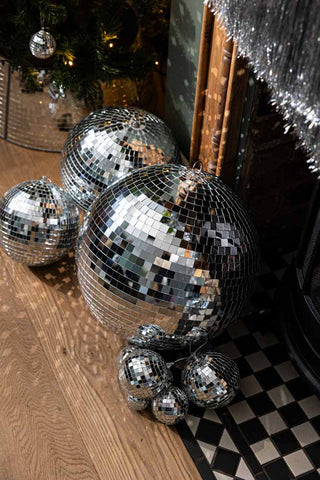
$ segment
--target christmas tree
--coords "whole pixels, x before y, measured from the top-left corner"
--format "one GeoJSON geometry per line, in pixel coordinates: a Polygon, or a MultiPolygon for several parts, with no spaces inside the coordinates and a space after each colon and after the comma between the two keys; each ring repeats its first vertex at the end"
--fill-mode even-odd
{"type": "Polygon", "coordinates": [[[60,0],[54,3],[49,0],[4,0],[0,5],[0,53],[11,62],[12,68],[19,69],[30,91],[37,88],[34,68],[49,70],[52,81],[70,90],[79,98],[84,100],[88,105],[98,107],[101,100],[101,83],[107,83],[118,77],[143,78],[152,69],[160,69],[166,58],[169,11],[169,0],[60,0]],[[40,29],[40,16],[46,28],[56,40],[57,48],[55,54],[47,60],[40,60],[32,56],[29,47],[30,37],[40,29]]]}

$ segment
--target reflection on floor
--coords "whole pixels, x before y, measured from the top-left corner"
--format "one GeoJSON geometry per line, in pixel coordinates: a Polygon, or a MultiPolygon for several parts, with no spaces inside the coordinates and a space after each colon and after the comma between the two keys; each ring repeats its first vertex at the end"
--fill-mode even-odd
{"type": "Polygon", "coordinates": [[[240,479],[245,480],[287,480],[291,479],[308,480],[320,479],[320,401],[304,382],[289,359],[288,354],[277,333],[277,326],[271,312],[273,295],[283,274],[290,255],[282,257],[273,256],[261,265],[261,273],[258,277],[257,286],[251,302],[240,323],[234,325],[217,339],[214,346],[217,351],[224,352],[237,362],[241,373],[241,389],[235,400],[229,407],[214,411],[191,407],[186,424],[181,424],[178,429],[203,478],[207,480],[215,479],[222,480],[240,479]]]}

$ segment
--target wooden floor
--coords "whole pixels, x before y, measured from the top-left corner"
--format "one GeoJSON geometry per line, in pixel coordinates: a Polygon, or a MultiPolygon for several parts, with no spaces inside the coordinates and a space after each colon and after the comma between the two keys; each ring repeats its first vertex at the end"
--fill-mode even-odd
{"type": "MultiPolygon", "coordinates": [[[[200,476],[176,431],[152,420],[150,414],[134,414],[129,411],[121,394],[116,379],[115,359],[121,346],[120,339],[104,328],[91,316],[79,291],[72,256],[48,267],[30,268],[14,262],[1,252],[0,277],[1,312],[0,325],[0,480],[89,480],[190,479],[199,480],[200,476]]],[[[1,195],[13,185],[24,180],[41,178],[43,174],[59,184],[59,155],[24,149],[0,140],[1,195]]]]}

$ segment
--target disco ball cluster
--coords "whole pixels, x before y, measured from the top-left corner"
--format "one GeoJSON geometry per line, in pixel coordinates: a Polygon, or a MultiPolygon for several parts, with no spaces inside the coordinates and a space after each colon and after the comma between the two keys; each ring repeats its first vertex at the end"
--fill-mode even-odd
{"type": "Polygon", "coordinates": [[[257,241],[255,231],[244,207],[233,193],[218,177],[175,165],[156,165],[135,171],[107,188],[93,205],[77,251],[77,268],[80,287],[83,295],[94,315],[107,327],[130,340],[132,344],[143,347],[159,349],[179,349],[191,343],[197,343],[203,335],[215,336],[237,318],[254,282],[258,256],[257,241]],[[153,327],[140,326],[148,318],[152,319],[153,327]]]}
{"type": "Polygon", "coordinates": [[[29,47],[32,55],[39,59],[47,59],[51,57],[54,53],[56,49],[56,43],[54,37],[48,32],[43,28],[34,34],[31,38],[29,43],[29,47]]]}
{"type": "Polygon", "coordinates": [[[169,162],[180,163],[180,156],[178,147],[169,128],[155,115],[138,108],[130,107],[108,107],[93,112],[76,125],[70,133],[62,151],[61,168],[61,177],[64,188],[69,193],[80,208],[86,211],[99,194],[103,191],[112,183],[130,172],[142,167],[158,164],[165,164],[169,162]]]}
{"type": "MultiPolygon", "coordinates": [[[[199,353],[197,349],[187,359],[181,358],[168,365],[161,355],[151,350],[128,346],[120,351],[117,361],[119,382],[131,410],[138,411],[145,410],[151,403],[151,409],[156,419],[162,423],[169,425],[173,425],[184,419],[188,412],[189,400],[199,407],[212,408],[218,408],[228,405],[234,398],[239,388],[240,382],[239,370],[235,362],[223,354],[215,352],[199,353]],[[173,385],[173,376],[170,371],[171,367],[182,360],[186,360],[181,377],[181,387],[173,385]]],[[[151,328],[151,324],[149,324],[146,328],[151,328]]]]}
{"type": "Polygon", "coordinates": [[[49,264],[58,260],[69,252],[75,245],[77,237],[79,220],[78,209],[66,192],[45,177],[40,180],[25,181],[11,188],[0,200],[0,245],[4,252],[17,261],[30,266],[36,266],[49,264]]]}
{"type": "Polygon", "coordinates": [[[311,170],[320,172],[320,71],[317,61],[320,57],[320,47],[319,36],[320,26],[319,3],[315,0],[286,0],[267,2],[260,0],[249,2],[245,0],[205,0],[204,3],[216,14],[216,18],[222,21],[229,35],[235,39],[240,54],[248,58],[257,76],[266,80],[272,91],[273,103],[279,107],[288,123],[295,128],[301,142],[308,150],[310,157],[309,161],[311,170]]]}

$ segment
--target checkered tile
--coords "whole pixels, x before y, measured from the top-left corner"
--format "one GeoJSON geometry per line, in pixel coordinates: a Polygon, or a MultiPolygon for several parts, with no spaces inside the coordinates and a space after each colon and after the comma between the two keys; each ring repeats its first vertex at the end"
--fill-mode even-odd
{"type": "Polygon", "coordinates": [[[230,406],[214,411],[192,407],[187,418],[187,423],[210,468],[210,476],[206,473],[202,475],[204,479],[231,480],[285,480],[289,479],[308,480],[320,479],[320,402],[297,372],[277,334],[277,327],[272,311],[273,294],[285,269],[286,263],[280,256],[277,261],[272,257],[271,266],[263,263],[261,274],[258,278],[256,290],[241,322],[233,326],[219,337],[214,344],[214,350],[225,353],[235,360],[240,368],[241,378],[240,392],[230,406]]]}

